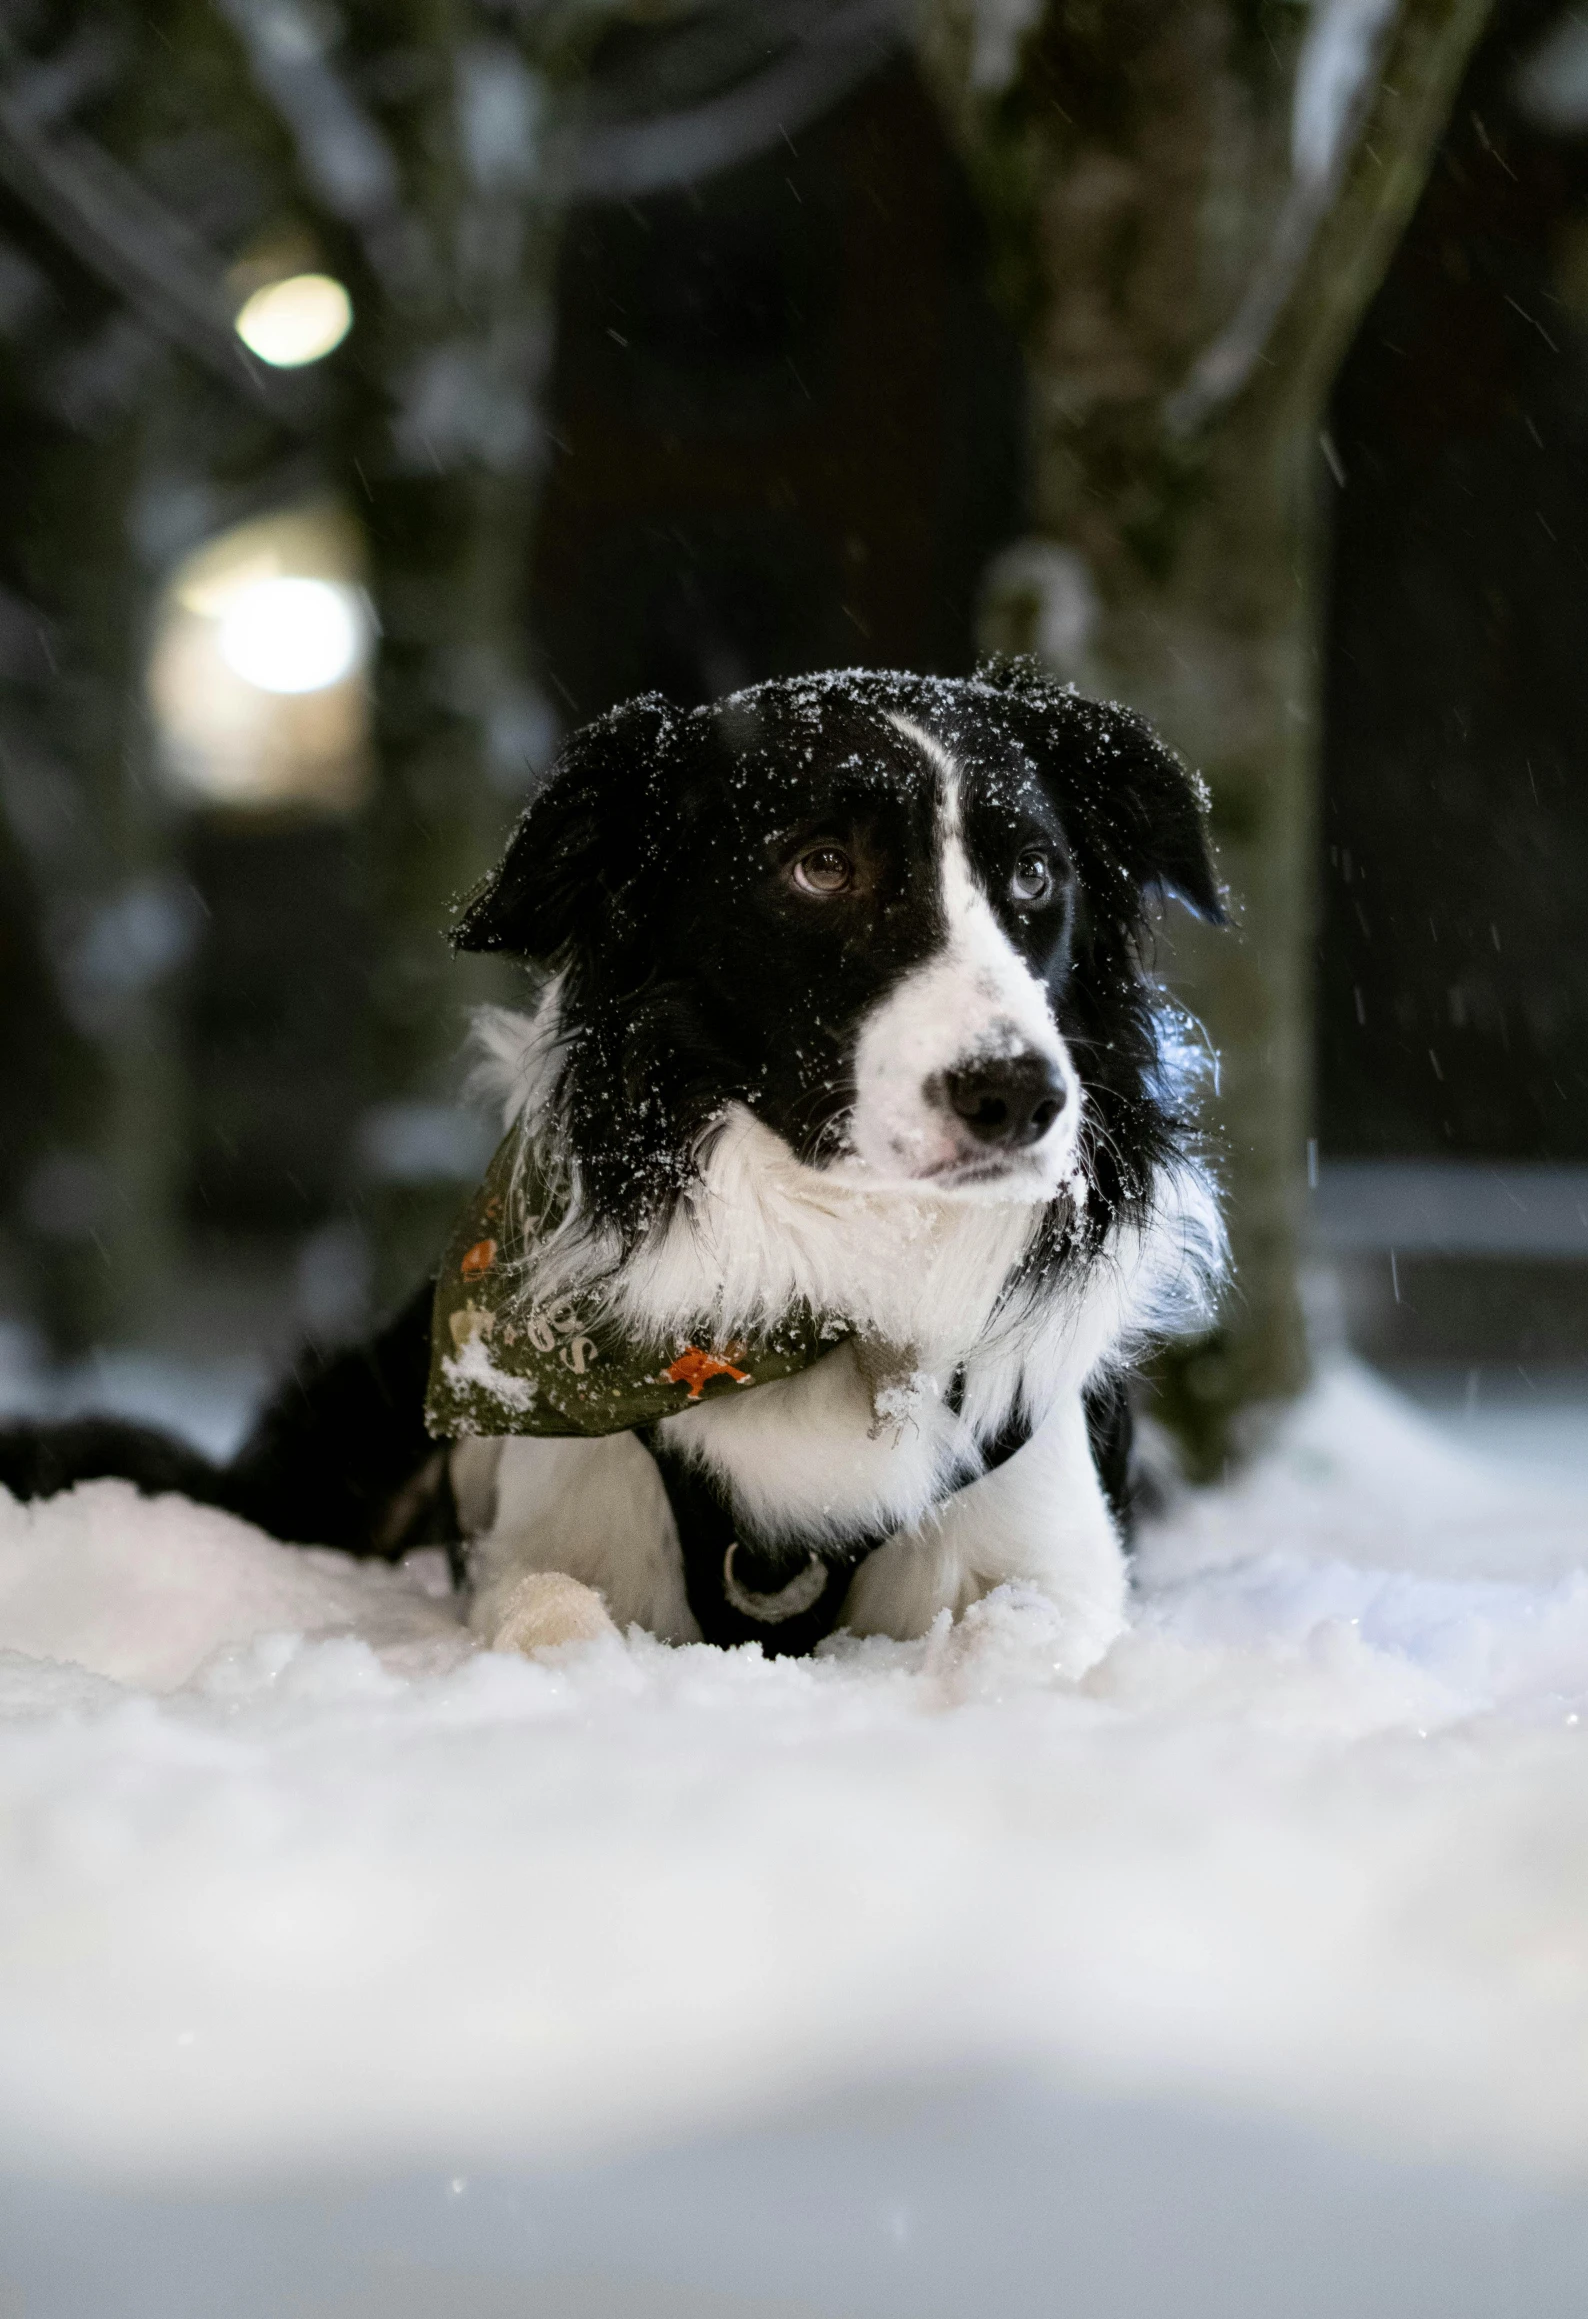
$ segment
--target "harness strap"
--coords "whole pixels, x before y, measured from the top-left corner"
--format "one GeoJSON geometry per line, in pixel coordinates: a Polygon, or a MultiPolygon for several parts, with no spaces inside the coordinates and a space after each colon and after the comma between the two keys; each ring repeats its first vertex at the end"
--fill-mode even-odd
{"type": "MultiPolygon", "coordinates": [[[[689,1603],[706,1642],[727,1647],[755,1640],[768,1656],[806,1655],[836,1627],[848,1587],[861,1564],[894,1534],[895,1524],[843,1541],[810,1546],[805,1562],[791,1577],[788,1547],[760,1545],[733,1511],[728,1494],[714,1475],[678,1454],[656,1425],[635,1431],[656,1462],[677,1527],[689,1603]]],[[[1017,1404],[1017,1411],[984,1449],[977,1467],[964,1469],[936,1501],[938,1505],[1007,1462],[1030,1440],[1034,1424],[1017,1404]]],[[[964,1370],[960,1370],[945,1399],[956,1415],[963,1405],[964,1370]]]]}

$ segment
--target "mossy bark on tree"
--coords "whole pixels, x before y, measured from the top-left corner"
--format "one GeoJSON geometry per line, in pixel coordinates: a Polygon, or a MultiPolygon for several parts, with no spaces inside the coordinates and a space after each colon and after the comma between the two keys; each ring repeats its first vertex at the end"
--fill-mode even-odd
{"type": "Polygon", "coordinates": [[[1309,1366],[1298,1288],[1311,1105],[1311,980],[1317,671],[1314,619],[1318,440],[1330,379],[1411,209],[1488,0],[1402,0],[1364,33],[1355,97],[1318,49],[1327,13],[1249,0],[1054,0],[1016,40],[964,0],[936,0],[923,17],[923,52],[994,229],[998,287],[1023,330],[1029,364],[1035,532],[989,574],[985,640],[998,649],[1035,650],[1081,686],[1140,707],[1208,781],[1214,837],[1236,920],[1233,937],[1175,924],[1167,974],[1221,1055],[1215,1115],[1237,1276],[1217,1335],[1165,1360],[1165,1405],[1199,1471],[1214,1472],[1240,1448],[1255,1415],[1299,1391],[1309,1366]]]}

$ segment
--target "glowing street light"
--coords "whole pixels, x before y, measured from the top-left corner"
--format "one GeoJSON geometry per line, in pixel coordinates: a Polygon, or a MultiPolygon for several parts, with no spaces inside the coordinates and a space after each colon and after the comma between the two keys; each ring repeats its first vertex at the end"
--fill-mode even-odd
{"type": "Polygon", "coordinates": [[[233,324],[244,344],[261,360],[275,367],[300,367],[322,359],[338,346],[351,328],[353,316],[349,293],[339,281],[323,273],[305,272],[269,283],[247,298],[233,324]]]}

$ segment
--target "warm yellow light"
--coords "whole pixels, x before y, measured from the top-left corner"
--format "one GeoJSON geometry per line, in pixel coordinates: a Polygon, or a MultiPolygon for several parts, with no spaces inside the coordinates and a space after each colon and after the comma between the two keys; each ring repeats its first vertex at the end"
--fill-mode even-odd
{"type": "Polygon", "coordinates": [[[249,297],[237,315],[234,326],[243,343],[261,360],[275,367],[298,367],[320,360],[342,342],[352,324],[352,304],[343,284],[321,273],[303,273],[267,284],[249,297]]]}
{"type": "Polygon", "coordinates": [[[156,621],[148,676],[162,772],[176,797],[213,808],[351,813],[365,800],[371,780],[369,659],[375,638],[375,620],[362,586],[362,542],[344,509],[316,501],[253,519],[203,544],[168,575],[156,621]]]}

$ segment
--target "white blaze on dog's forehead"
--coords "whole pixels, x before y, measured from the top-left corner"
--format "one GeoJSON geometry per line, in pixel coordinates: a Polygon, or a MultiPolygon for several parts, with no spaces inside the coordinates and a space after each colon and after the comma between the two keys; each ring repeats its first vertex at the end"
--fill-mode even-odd
{"type": "Polygon", "coordinates": [[[888,711],[885,719],[921,753],[938,777],[940,785],[940,813],[945,832],[957,835],[960,828],[960,790],[961,768],[946,746],[911,719],[898,712],[888,711]]]}
{"type": "Polygon", "coordinates": [[[962,767],[945,746],[906,717],[890,713],[889,721],[926,756],[939,778],[939,870],[941,895],[947,930],[943,956],[956,964],[957,998],[976,1024],[975,1033],[960,1051],[969,1057],[1013,1056],[1032,1044],[1041,1052],[1056,1053],[1059,1045],[1046,993],[1005,934],[974,871],[965,842],[961,812],[962,767]]]}
{"type": "Polygon", "coordinates": [[[1008,1180],[1028,1196],[1056,1190],[1072,1163],[1080,1104],[1078,1078],[1052,1015],[1050,996],[1002,928],[967,851],[961,817],[962,768],[946,746],[908,718],[889,711],[887,720],[920,754],[937,778],[937,878],[944,933],[937,950],[890,991],[863,1027],[855,1051],[857,1096],[850,1132],[861,1165],[878,1174],[951,1181],[956,1169],[996,1166],[995,1156],[973,1146],[944,1095],[946,1075],[976,1064],[1028,1055],[1044,1058],[1064,1086],[1066,1098],[1050,1134],[1030,1150],[1009,1155],[1008,1180]]]}

